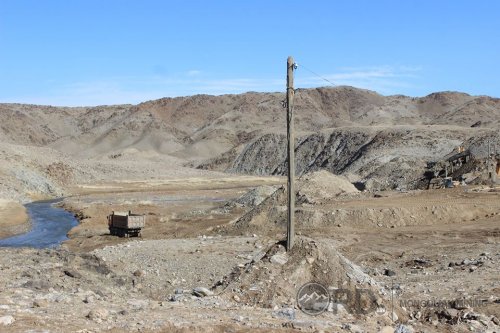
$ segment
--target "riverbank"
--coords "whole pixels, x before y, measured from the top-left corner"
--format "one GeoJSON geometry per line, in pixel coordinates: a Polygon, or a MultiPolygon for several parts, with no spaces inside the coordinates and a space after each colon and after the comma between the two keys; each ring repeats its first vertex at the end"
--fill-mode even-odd
{"type": "Polygon", "coordinates": [[[10,200],[6,199],[0,199],[0,239],[9,237],[26,232],[30,229],[29,218],[25,207],[21,204],[15,201],[10,200]]]}

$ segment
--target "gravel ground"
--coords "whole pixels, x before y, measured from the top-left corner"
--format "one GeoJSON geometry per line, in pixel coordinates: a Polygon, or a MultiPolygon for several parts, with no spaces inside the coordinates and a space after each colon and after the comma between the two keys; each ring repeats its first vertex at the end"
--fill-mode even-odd
{"type": "Polygon", "coordinates": [[[193,279],[198,273],[219,279],[239,265],[248,263],[250,256],[260,251],[255,247],[256,238],[224,238],[215,239],[181,239],[170,241],[131,242],[128,246],[115,246],[106,248],[91,254],[76,254],[62,250],[0,249],[0,282],[4,287],[0,292],[0,329],[1,333],[38,332],[154,332],[283,332],[294,330],[313,332],[318,330],[354,332],[358,330],[379,331],[378,317],[370,316],[365,319],[363,324],[347,324],[354,322],[355,316],[344,313],[315,317],[311,317],[293,308],[277,306],[263,307],[248,306],[236,299],[210,293],[194,296],[192,288],[211,282],[211,278],[193,279]],[[152,296],[148,283],[164,285],[152,262],[164,271],[174,268],[187,274],[185,281],[180,280],[178,287],[186,287],[163,299],[152,296]],[[130,265],[121,264],[121,259],[131,261],[130,265]],[[162,266],[161,253],[168,259],[162,266]],[[146,258],[148,262],[141,265],[139,260],[146,258]],[[148,252],[156,254],[150,257],[143,254],[148,252]],[[191,252],[201,248],[201,253],[191,252]]]}
{"type": "Polygon", "coordinates": [[[198,287],[210,288],[223,277],[230,274],[236,266],[245,264],[250,261],[262,251],[263,246],[258,238],[204,237],[193,239],[174,239],[139,241],[133,241],[113,246],[108,246],[91,252],[112,267],[121,268],[131,276],[136,275],[138,281],[151,295],[160,299],[166,298],[168,294],[174,294],[176,289],[189,290],[198,287]]]}

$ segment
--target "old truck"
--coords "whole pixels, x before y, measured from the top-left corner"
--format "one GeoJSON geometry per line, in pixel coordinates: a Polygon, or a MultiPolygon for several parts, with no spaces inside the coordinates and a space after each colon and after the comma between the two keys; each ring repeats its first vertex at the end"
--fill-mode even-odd
{"type": "Polygon", "coordinates": [[[122,237],[141,237],[141,229],[145,227],[146,217],[145,215],[136,214],[132,214],[131,211],[125,212],[113,212],[107,217],[109,230],[111,235],[122,237]]]}

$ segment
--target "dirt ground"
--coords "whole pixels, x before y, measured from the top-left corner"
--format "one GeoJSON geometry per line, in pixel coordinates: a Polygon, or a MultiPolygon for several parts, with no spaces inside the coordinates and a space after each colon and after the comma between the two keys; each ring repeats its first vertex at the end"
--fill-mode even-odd
{"type": "MultiPolygon", "coordinates": [[[[464,193],[459,190],[422,193],[413,198],[409,197],[387,198],[383,200],[372,200],[380,203],[379,207],[390,206],[403,207],[414,202],[413,207],[425,210],[426,205],[445,205],[460,212],[462,217],[467,216],[466,211],[471,215],[465,219],[456,218],[456,211],[443,214],[435,220],[430,220],[425,223],[398,226],[382,225],[375,228],[356,228],[340,232],[334,237],[340,239],[343,244],[339,250],[362,267],[387,287],[397,289],[396,302],[434,300],[448,301],[458,299],[479,300],[482,305],[474,309],[490,317],[500,317],[500,265],[500,215],[499,194],[495,192],[464,193]],[[386,276],[385,270],[394,271],[394,276],[386,276]]],[[[439,315],[431,308],[408,307],[409,316],[418,319],[425,318],[431,322],[437,322],[439,315]]],[[[366,202],[343,202],[342,207],[356,207],[361,204],[365,207],[372,206],[366,202]]]]}
{"type": "Polygon", "coordinates": [[[24,207],[24,206],[17,202],[9,200],[0,199],[0,239],[15,235],[26,231],[29,229],[29,225],[28,216],[24,207]]]}
{"type": "Polygon", "coordinates": [[[81,222],[60,249],[46,250],[20,249],[0,249],[0,282],[5,286],[0,293],[0,317],[12,317],[15,321],[1,328],[2,332],[278,332],[284,331],[325,332],[417,332],[498,332],[500,313],[500,204],[500,191],[484,187],[426,191],[368,193],[350,190],[334,196],[300,185],[296,216],[297,241],[293,250],[286,254],[281,242],[284,238],[283,178],[229,176],[218,180],[198,178],[165,181],[101,183],[76,187],[62,205],[76,214],[81,222]],[[296,295],[300,286],[309,281],[320,282],[334,290],[345,288],[354,292],[360,288],[373,293],[378,310],[364,314],[352,313],[346,304],[312,317],[298,309],[296,295]],[[129,210],[147,215],[147,225],[140,238],[121,238],[109,236],[105,216],[113,211],[129,210]],[[203,297],[193,291],[197,288],[206,288],[203,297]]]}
{"type": "Polygon", "coordinates": [[[230,211],[217,209],[227,201],[237,198],[256,186],[281,184],[285,181],[282,177],[228,176],[216,179],[192,178],[155,181],[118,182],[79,186],[71,191],[75,194],[63,201],[62,206],[71,211],[76,212],[81,224],[71,230],[69,235],[71,239],[63,245],[67,248],[74,251],[87,251],[104,245],[120,243],[127,240],[110,237],[106,218],[112,211],[126,211],[131,210],[135,213],[147,215],[147,224],[142,233],[142,239],[156,239],[190,237],[195,237],[210,233],[214,226],[223,225],[240,216],[244,210],[240,207],[230,211]]]}

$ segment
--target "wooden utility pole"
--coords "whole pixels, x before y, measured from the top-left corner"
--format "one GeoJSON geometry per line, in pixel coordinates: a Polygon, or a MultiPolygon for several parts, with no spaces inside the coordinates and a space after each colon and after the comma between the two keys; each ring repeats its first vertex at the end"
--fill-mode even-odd
{"type": "Polygon", "coordinates": [[[287,134],[288,166],[288,208],[287,231],[287,251],[291,250],[294,244],[294,222],[295,200],[295,191],[294,187],[295,167],[294,144],[293,111],[293,99],[294,95],[293,72],[295,68],[295,64],[293,59],[290,55],[287,60],[287,93],[286,97],[287,115],[287,134]]]}

